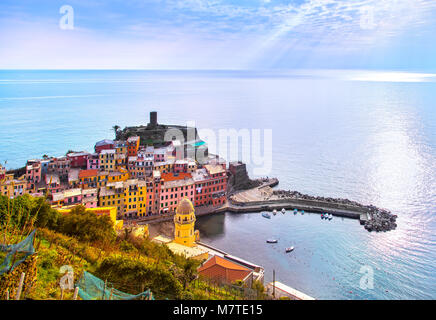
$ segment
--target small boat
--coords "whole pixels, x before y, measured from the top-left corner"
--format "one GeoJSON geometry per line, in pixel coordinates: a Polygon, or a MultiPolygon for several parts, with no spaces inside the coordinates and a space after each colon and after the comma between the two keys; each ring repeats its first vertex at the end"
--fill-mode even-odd
{"type": "Polygon", "coordinates": [[[329,220],[332,220],[333,217],[332,214],[329,214],[328,217],[329,220]]]}
{"type": "Polygon", "coordinates": [[[321,214],[321,219],[324,219],[324,213],[321,214]]]}
{"type": "Polygon", "coordinates": [[[271,215],[267,213],[262,213],[262,215],[264,218],[271,219],[271,215]]]}
{"type": "Polygon", "coordinates": [[[283,207],[281,211],[283,215],[284,213],[285,215],[286,211],[283,207]]]}
{"type": "Polygon", "coordinates": [[[275,208],[273,211],[273,215],[276,215],[277,214],[277,210],[275,208]]]}
{"type": "Polygon", "coordinates": [[[293,214],[295,214],[299,213],[298,212],[297,208],[296,210],[295,208],[293,212],[295,213],[293,214]]]}
{"type": "Polygon", "coordinates": [[[305,211],[303,210],[302,209],[301,214],[304,215],[305,211]]]}
{"type": "Polygon", "coordinates": [[[275,239],[269,239],[265,241],[268,243],[276,243],[279,241],[275,239]]]}
{"type": "Polygon", "coordinates": [[[290,247],[289,247],[285,249],[286,253],[292,252],[294,249],[294,247],[292,246],[290,247]]]}

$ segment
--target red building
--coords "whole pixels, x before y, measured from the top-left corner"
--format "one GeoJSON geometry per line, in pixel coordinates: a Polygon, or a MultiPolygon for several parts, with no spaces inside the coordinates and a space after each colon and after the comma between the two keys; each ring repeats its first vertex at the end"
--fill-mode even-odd
{"type": "Polygon", "coordinates": [[[67,154],[67,157],[70,161],[70,167],[73,168],[81,168],[85,169],[87,168],[87,164],[88,158],[90,155],[89,153],[85,152],[74,152],[76,153],[71,153],[67,154]]]}
{"type": "Polygon", "coordinates": [[[205,165],[203,169],[199,169],[192,173],[193,178],[195,182],[195,200],[194,205],[196,206],[212,205],[214,206],[224,204],[226,200],[227,177],[226,170],[220,165],[205,165]]]}
{"type": "Polygon", "coordinates": [[[95,151],[96,153],[100,153],[103,150],[110,149],[114,149],[114,141],[107,139],[99,141],[95,145],[95,151]]]}

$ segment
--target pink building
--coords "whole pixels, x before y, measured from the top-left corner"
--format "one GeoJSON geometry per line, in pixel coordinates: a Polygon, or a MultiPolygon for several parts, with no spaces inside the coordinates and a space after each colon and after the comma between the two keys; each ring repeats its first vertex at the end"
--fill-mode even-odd
{"type": "Polygon", "coordinates": [[[26,168],[26,179],[28,183],[27,185],[27,189],[34,192],[36,189],[37,184],[41,182],[42,177],[41,170],[41,163],[37,160],[28,160],[26,168]]]}
{"type": "Polygon", "coordinates": [[[6,170],[0,163],[0,181],[4,179],[6,174],[6,170]]]}
{"type": "Polygon", "coordinates": [[[188,198],[193,204],[195,197],[195,183],[190,173],[163,173],[161,177],[163,184],[161,187],[160,198],[160,202],[159,213],[174,212],[180,202],[184,198],[188,198]]]}
{"type": "Polygon", "coordinates": [[[98,189],[96,188],[92,188],[90,189],[83,189],[82,192],[82,204],[87,208],[96,208],[98,205],[98,189]]]}
{"type": "Polygon", "coordinates": [[[64,198],[64,205],[66,206],[77,205],[82,204],[82,189],[78,188],[74,189],[70,189],[66,190],[63,192],[64,198]]]}
{"type": "Polygon", "coordinates": [[[167,159],[167,149],[165,148],[157,148],[159,149],[154,149],[154,161],[157,162],[165,162],[167,159]]]}
{"type": "Polygon", "coordinates": [[[99,157],[98,153],[92,153],[94,154],[89,154],[87,158],[87,162],[86,169],[88,170],[95,169],[99,169],[99,157]]]}

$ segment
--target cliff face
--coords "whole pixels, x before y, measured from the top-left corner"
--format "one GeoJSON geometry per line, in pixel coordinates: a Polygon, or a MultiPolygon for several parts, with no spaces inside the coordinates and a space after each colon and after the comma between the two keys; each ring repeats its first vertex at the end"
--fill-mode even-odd
{"type": "Polygon", "coordinates": [[[257,180],[253,180],[249,178],[246,168],[246,165],[242,163],[237,163],[235,164],[231,163],[229,170],[231,174],[229,180],[228,185],[229,189],[229,193],[236,191],[245,190],[257,187],[262,183],[257,180]]]}

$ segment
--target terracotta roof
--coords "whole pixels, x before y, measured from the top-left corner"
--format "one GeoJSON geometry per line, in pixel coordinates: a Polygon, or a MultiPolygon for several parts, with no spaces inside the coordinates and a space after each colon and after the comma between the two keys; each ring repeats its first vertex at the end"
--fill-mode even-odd
{"type": "Polygon", "coordinates": [[[252,271],[245,267],[216,255],[215,255],[201,266],[198,271],[206,269],[214,265],[219,265],[225,268],[235,270],[248,271],[252,271]]]}
{"type": "Polygon", "coordinates": [[[96,169],[90,169],[88,170],[81,170],[79,174],[79,178],[84,178],[96,176],[98,175],[98,170],[96,169]]]}
{"type": "Polygon", "coordinates": [[[213,279],[218,280],[229,282],[234,282],[238,280],[243,280],[253,271],[249,269],[216,255],[207,261],[200,267],[198,269],[199,274],[213,279]]]}
{"type": "Polygon", "coordinates": [[[182,172],[175,175],[174,173],[162,173],[161,178],[165,181],[172,181],[179,180],[188,179],[192,178],[192,175],[189,173],[182,173],[182,172]]]}

